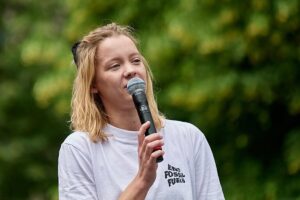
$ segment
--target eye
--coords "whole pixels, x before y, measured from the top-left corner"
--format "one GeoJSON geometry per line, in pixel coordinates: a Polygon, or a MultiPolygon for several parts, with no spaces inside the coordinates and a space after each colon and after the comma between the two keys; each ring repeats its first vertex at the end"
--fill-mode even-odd
{"type": "Polygon", "coordinates": [[[132,61],[133,64],[137,64],[137,65],[141,63],[141,59],[137,57],[135,58],[133,58],[132,61]]]}
{"type": "Polygon", "coordinates": [[[111,64],[113,65],[108,66],[108,70],[113,70],[114,71],[118,69],[119,69],[120,65],[121,64],[116,63],[115,64],[111,64]]]}

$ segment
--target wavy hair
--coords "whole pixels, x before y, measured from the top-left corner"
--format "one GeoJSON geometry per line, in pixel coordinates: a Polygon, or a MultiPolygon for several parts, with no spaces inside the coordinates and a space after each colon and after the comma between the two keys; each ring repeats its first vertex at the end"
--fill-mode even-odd
{"type": "MultiPolygon", "coordinates": [[[[122,26],[115,23],[112,23],[95,29],[83,37],[81,41],[74,44],[72,51],[75,63],[77,67],[77,74],[73,86],[73,90],[71,104],[71,129],[74,131],[82,131],[88,134],[92,141],[96,142],[100,141],[102,142],[107,140],[108,136],[107,134],[103,132],[103,129],[109,121],[103,105],[101,99],[98,94],[94,94],[90,91],[95,74],[95,62],[96,64],[95,56],[99,43],[109,37],[120,35],[124,35],[131,39],[137,47],[138,43],[133,34],[133,28],[126,26],[122,26]]],[[[160,129],[163,125],[163,116],[159,111],[154,97],[152,80],[153,78],[152,73],[146,60],[143,56],[142,59],[143,63],[146,68],[146,74],[147,78],[146,83],[146,94],[152,115],[156,128],[160,129]]]]}

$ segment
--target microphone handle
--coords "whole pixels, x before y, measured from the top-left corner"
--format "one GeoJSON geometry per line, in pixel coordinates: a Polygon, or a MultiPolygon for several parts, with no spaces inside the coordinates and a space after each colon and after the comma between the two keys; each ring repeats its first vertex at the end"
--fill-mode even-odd
{"type": "Polygon", "coordinates": [[[147,110],[142,110],[144,109],[143,107],[139,107],[140,111],[138,112],[140,120],[142,124],[148,121],[150,122],[150,125],[148,129],[146,130],[145,135],[147,136],[153,133],[156,133],[157,132],[155,127],[154,124],[151,113],[147,110]]]}
{"type": "MultiPolygon", "coordinates": [[[[155,133],[157,132],[155,126],[151,113],[149,108],[147,99],[145,94],[142,90],[141,92],[136,92],[132,94],[133,100],[138,113],[139,118],[142,124],[148,121],[150,122],[150,127],[146,130],[145,135],[146,136],[151,135],[149,134],[155,133]]],[[[157,163],[163,161],[163,157],[161,156],[159,157],[158,157],[156,161],[157,163]]],[[[157,147],[153,149],[155,150],[154,151],[163,149],[161,147],[157,147]]]]}

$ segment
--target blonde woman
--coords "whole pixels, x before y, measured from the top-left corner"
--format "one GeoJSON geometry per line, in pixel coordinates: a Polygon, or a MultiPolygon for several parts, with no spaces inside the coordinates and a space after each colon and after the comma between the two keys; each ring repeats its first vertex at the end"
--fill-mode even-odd
{"type": "Polygon", "coordinates": [[[84,36],[81,41],[75,44],[72,49],[75,63],[77,67],[77,74],[74,84],[72,100],[72,107],[71,124],[73,133],[68,136],[61,146],[59,154],[58,172],[59,180],[59,199],[70,199],[113,200],[117,199],[132,200],[146,199],[165,200],[184,199],[188,200],[197,199],[224,199],[213,155],[205,137],[201,131],[191,124],[182,122],[165,119],[159,112],[154,98],[152,86],[152,76],[149,66],[137,47],[137,42],[132,33],[132,28],[111,23],[96,29],[84,36]],[[145,137],[145,132],[149,127],[149,122],[141,124],[131,96],[128,92],[126,87],[129,80],[134,77],[140,78],[146,82],[146,93],[155,126],[158,132],[145,137]],[[164,155],[164,160],[157,164],[156,159],[164,155]],[[154,151],[158,146],[163,148],[154,151]]]}

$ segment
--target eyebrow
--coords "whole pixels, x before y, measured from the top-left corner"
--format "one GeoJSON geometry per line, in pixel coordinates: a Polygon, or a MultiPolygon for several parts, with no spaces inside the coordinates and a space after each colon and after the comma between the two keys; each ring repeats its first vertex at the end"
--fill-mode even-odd
{"type": "Polygon", "coordinates": [[[136,55],[141,56],[141,53],[137,52],[130,54],[129,57],[136,56],[136,55]]]}
{"type": "MultiPolygon", "coordinates": [[[[119,56],[117,56],[110,59],[106,60],[105,60],[98,57],[95,57],[96,62],[101,63],[106,62],[103,64],[107,64],[105,63],[116,60],[120,60],[119,56]]],[[[134,57],[132,56],[137,56],[142,57],[141,53],[137,52],[134,52],[134,53],[129,54],[129,58],[134,57]]]]}

